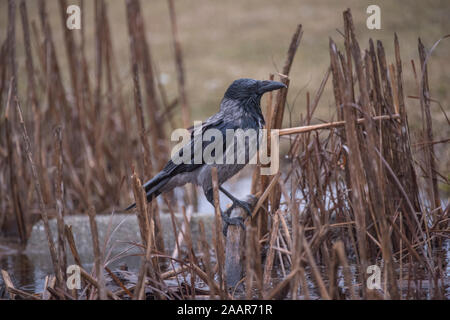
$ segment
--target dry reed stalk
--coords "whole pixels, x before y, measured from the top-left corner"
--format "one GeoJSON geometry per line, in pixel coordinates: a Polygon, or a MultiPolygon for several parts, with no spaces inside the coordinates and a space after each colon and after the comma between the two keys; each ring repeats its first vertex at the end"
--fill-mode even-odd
{"type": "MultiPolygon", "coordinates": [[[[307,133],[313,131],[321,130],[326,129],[331,129],[345,126],[345,121],[336,121],[334,122],[324,123],[320,124],[303,126],[290,128],[281,129],[278,131],[280,136],[290,135],[294,134],[307,133]]],[[[372,118],[368,121],[371,121],[392,120],[401,118],[400,114],[395,114],[391,115],[386,115],[370,117],[372,118]]],[[[358,118],[356,121],[357,124],[365,124],[367,120],[366,118],[358,118]]]]}
{"type": "Polygon", "coordinates": [[[284,298],[284,297],[287,293],[286,287],[287,288],[289,288],[289,284],[296,275],[299,269],[295,269],[290,272],[288,276],[287,276],[274,288],[269,292],[267,294],[264,298],[266,300],[271,300],[276,299],[276,300],[284,298]]]}
{"type": "MultiPolygon", "coordinates": [[[[238,225],[230,225],[227,231],[225,251],[225,272],[227,287],[237,289],[237,286],[241,283],[245,264],[244,262],[245,232],[244,228],[238,225]]],[[[241,207],[236,207],[231,211],[230,216],[232,218],[239,218],[243,219],[245,225],[249,225],[249,221],[247,219],[247,213],[241,207]]],[[[248,195],[245,200],[252,208],[256,201],[255,197],[251,195],[248,195]]]]}
{"type": "Polygon", "coordinates": [[[253,245],[255,244],[251,239],[255,237],[252,237],[252,233],[256,232],[254,227],[252,225],[250,228],[246,228],[246,235],[245,244],[246,242],[245,251],[245,260],[246,266],[245,279],[245,283],[246,299],[249,300],[253,298],[253,278],[255,277],[253,265],[253,262],[257,259],[253,245]]]}
{"type": "Polygon", "coordinates": [[[264,288],[268,287],[270,283],[274,259],[274,249],[275,241],[277,238],[281,212],[280,210],[277,210],[275,214],[272,218],[272,226],[270,234],[269,249],[266,259],[264,268],[263,283],[264,288]]]}
{"type": "MultiPolygon", "coordinates": [[[[136,21],[138,19],[138,2],[136,1],[129,0],[126,2],[128,27],[130,42],[131,62],[133,78],[134,90],[135,107],[141,143],[144,151],[143,160],[143,164],[145,175],[149,177],[153,175],[153,167],[150,155],[150,145],[146,133],[142,103],[142,99],[139,78],[139,72],[138,67],[141,54],[137,36],[139,35],[138,28],[136,21]]],[[[150,223],[156,225],[155,231],[157,238],[156,246],[159,251],[164,251],[164,242],[163,242],[161,225],[159,217],[159,212],[156,205],[152,205],[147,209],[152,210],[149,215],[150,215],[151,219],[150,223]]],[[[148,75],[146,75],[147,79],[146,83],[149,83],[148,75]]],[[[151,68],[147,65],[147,69],[151,68]]],[[[148,73],[148,70],[143,70],[148,73]]],[[[159,144],[156,142],[155,146],[159,144]]]]}
{"type": "Polygon", "coordinates": [[[55,148],[54,161],[56,169],[55,186],[56,208],[57,206],[56,215],[58,235],[58,259],[61,267],[61,271],[65,280],[65,271],[67,267],[67,260],[65,247],[64,234],[64,193],[63,174],[62,139],[62,129],[58,126],[55,130],[55,148]]]}
{"type": "MultiPolygon", "coordinates": [[[[345,122],[345,129],[346,141],[348,144],[349,152],[348,166],[352,168],[351,172],[351,185],[352,191],[351,193],[353,209],[355,216],[357,237],[358,239],[358,252],[360,259],[360,271],[361,282],[365,283],[365,272],[367,264],[367,248],[365,231],[366,227],[365,207],[363,199],[365,179],[356,125],[355,113],[352,109],[354,105],[352,101],[353,83],[349,82],[351,77],[350,71],[346,68],[341,74],[340,70],[335,72],[338,76],[337,82],[339,86],[340,94],[343,100],[343,115],[345,122]]],[[[338,55],[335,44],[330,39],[330,53],[333,60],[338,61],[337,55],[338,55]]]]}
{"type": "MultiPolygon", "coordinates": [[[[432,121],[430,109],[430,97],[428,76],[427,59],[428,58],[425,47],[419,37],[419,42],[418,47],[421,67],[420,90],[420,105],[425,116],[423,121],[424,123],[424,129],[423,136],[426,137],[426,141],[428,144],[425,155],[426,163],[426,172],[429,183],[428,186],[429,201],[432,209],[440,208],[441,206],[439,197],[439,193],[437,181],[436,168],[434,146],[430,143],[434,140],[433,135],[432,121]]],[[[442,213],[442,208],[438,210],[442,213]]]]}
{"type": "Polygon", "coordinates": [[[138,280],[134,290],[133,300],[143,300],[145,297],[145,287],[147,271],[150,263],[150,259],[151,251],[153,243],[153,238],[150,233],[150,229],[148,229],[146,248],[145,255],[142,260],[142,261],[139,272],[138,280]]]}
{"type": "MultiPolygon", "coordinates": [[[[163,124],[165,122],[160,121],[161,117],[160,112],[160,107],[157,99],[154,81],[155,78],[152,64],[153,64],[150,47],[146,37],[144,21],[141,12],[140,4],[138,0],[134,0],[135,14],[136,19],[134,22],[136,26],[140,60],[142,67],[142,71],[145,82],[145,89],[148,114],[150,122],[152,144],[155,146],[159,146],[162,154],[167,152],[166,138],[163,124]]],[[[164,158],[155,154],[155,162],[158,163],[158,169],[160,169],[164,166],[165,162],[164,158]]]]}
{"type": "MultiPolygon", "coordinates": [[[[152,60],[149,45],[146,39],[144,21],[141,13],[139,0],[134,0],[134,6],[135,28],[137,32],[137,44],[140,51],[138,55],[142,66],[142,72],[145,82],[145,88],[148,116],[150,122],[152,145],[160,152],[153,152],[154,161],[157,165],[157,169],[161,169],[165,164],[165,159],[159,155],[167,153],[168,151],[163,123],[160,119],[160,109],[156,94],[154,82],[154,77],[152,65],[152,60]]],[[[159,251],[164,252],[164,246],[163,233],[157,202],[153,203],[153,210],[152,214],[154,218],[156,242],[155,243],[156,247],[159,251]]]]}
{"type": "Polygon", "coordinates": [[[179,38],[176,16],[174,1],[172,0],[168,0],[169,13],[170,17],[173,44],[175,56],[175,64],[177,72],[177,78],[179,95],[181,104],[183,125],[186,128],[190,127],[191,120],[190,119],[190,112],[187,97],[185,81],[185,76],[181,44],[179,38]]]}
{"type": "Polygon", "coordinates": [[[340,240],[333,244],[333,263],[334,267],[330,268],[330,281],[329,279],[330,284],[329,293],[331,298],[333,299],[337,298],[337,286],[335,281],[337,280],[336,273],[339,261],[343,269],[344,282],[349,291],[349,295],[351,300],[357,299],[354,289],[352,281],[352,276],[350,267],[348,263],[343,242],[340,240]]]}
{"type": "Polygon", "coordinates": [[[220,289],[219,288],[219,294],[223,300],[226,296],[225,295],[226,286],[224,273],[225,255],[225,247],[223,235],[222,217],[220,205],[219,190],[217,168],[213,166],[211,170],[211,175],[212,181],[215,212],[215,232],[213,236],[218,267],[218,274],[220,289]]]}
{"type": "Polygon", "coordinates": [[[11,101],[14,109],[16,102],[14,98],[18,95],[17,82],[16,44],[16,31],[15,27],[16,15],[16,6],[15,1],[10,0],[8,3],[8,17],[6,46],[5,59],[7,63],[5,70],[5,76],[3,81],[6,85],[7,81],[6,77],[10,78],[9,85],[7,104],[5,115],[5,121],[8,157],[10,172],[11,193],[12,197],[11,202],[14,210],[15,218],[21,244],[25,246],[27,239],[27,234],[26,221],[24,213],[24,203],[20,199],[18,191],[20,187],[16,175],[21,177],[19,166],[14,165],[15,159],[15,153],[13,152],[12,145],[13,137],[10,135],[15,131],[14,124],[16,122],[17,116],[13,118],[12,127],[9,122],[8,115],[8,111],[11,101]]]}
{"type": "MultiPolygon", "coordinates": [[[[178,94],[179,100],[181,105],[182,121],[184,128],[189,128],[191,125],[191,116],[186,87],[185,73],[181,43],[179,38],[177,22],[175,9],[175,5],[173,0],[167,0],[168,4],[171,27],[173,48],[175,57],[174,57],[177,76],[178,94]]],[[[189,185],[185,187],[186,193],[186,197],[189,203],[193,205],[196,212],[197,208],[197,193],[196,189],[189,185]]]]}
{"type": "Polygon", "coordinates": [[[46,277],[46,280],[44,285],[44,289],[42,295],[42,300],[50,300],[51,296],[51,289],[54,289],[56,285],[56,277],[54,276],[48,276],[50,277],[46,277]]]}
{"type": "Polygon", "coordinates": [[[371,112],[369,108],[370,101],[366,76],[363,70],[363,62],[361,56],[361,51],[357,42],[354,27],[350,10],[348,10],[345,15],[350,30],[352,51],[359,85],[359,89],[361,97],[361,105],[365,120],[367,148],[367,152],[361,155],[366,158],[365,162],[369,164],[365,166],[365,168],[370,193],[373,198],[371,202],[374,214],[378,216],[378,222],[380,226],[383,259],[388,273],[388,277],[390,286],[389,291],[393,299],[399,299],[398,287],[396,281],[396,277],[392,257],[391,241],[387,231],[386,210],[383,199],[383,194],[385,181],[385,177],[381,166],[377,160],[377,155],[375,150],[378,137],[374,124],[370,116],[371,112]]]}
{"type": "Polygon", "coordinates": [[[31,105],[33,112],[34,117],[33,121],[34,129],[34,144],[36,147],[38,155],[41,153],[41,140],[40,127],[41,121],[40,117],[41,111],[39,106],[38,97],[36,90],[35,72],[33,60],[32,56],[30,35],[28,15],[27,11],[26,2],[22,0],[20,4],[20,9],[22,24],[23,35],[25,47],[26,67],[28,82],[28,90],[30,95],[31,105]]]}
{"type": "Polygon", "coordinates": [[[27,241],[27,235],[26,222],[22,202],[19,196],[19,186],[17,178],[18,174],[15,169],[16,158],[13,145],[12,130],[11,125],[9,119],[9,112],[12,99],[12,93],[13,83],[11,80],[9,89],[4,121],[6,141],[7,147],[7,155],[9,167],[9,179],[11,194],[11,206],[14,212],[19,237],[21,245],[25,245],[27,241]]]}
{"type": "Polygon", "coordinates": [[[220,295],[221,299],[230,299],[230,298],[229,294],[225,291],[221,290],[220,285],[221,284],[219,284],[212,279],[214,278],[208,278],[208,275],[200,268],[197,265],[193,264],[191,266],[192,268],[199,277],[206,283],[207,283],[210,281],[213,285],[212,289],[213,288],[215,292],[221,292],[222,294],[223,295],[220,295]]]}
{"type": "Polygon", "coordinates": [[[346,79],[348,86],[348,103],[355,103],[355,94],[353,85],[354,81],[353,76],[352,59],[351,36],[350,31],[351,33],[350,26],[351,20],[348,18],[351,17],[350,9],[348,9],[343,12],[344,27],[344,31],[345,35],[344,35],[345,59],[342,54],[341,59],[342,67],[344,71],[344,75],[346,79]]]}
{"type": "MultiPolygon", "coordinates": [[[[59,1],[61,21],[63,26],[65,47],[66,47],[66,55],[67,55],[72,87],[72,91],[75,97],[75,103],[78,110],[80,107],[81,99],[80,92],[81,94],[80,86],[80,82],[78,78],[79,72],[78,73],[79,63],[78,52],[75,41],[73,32],[69,28],[65,27],[66,23],[67,15],[66,11],[68,6],[66,0],[59,1]]],[[[82,130],[84,126],[80,126],[82,130]]],[[[79,113],[78,116],[82,116],[79,113]]]]}
{"type": "Polygon", "coordinates": [[[1,273],[5,286],[8,291],[10,295],[10,297],[13,301],[15,298],[15,293],[11,291],[10,290],[15,288],[13,283],[10,277],[8,272],[6,270],[0,269],[1,273]]]}
{"type": "Polygon", "coordinates": [[[183,214],[183,222],[181,226],[180,231],[177,235],[176,230],[176,219],[172,209],[171,212],[171,216],[174,233],[176,241],[176,246],[173,251],[172,256],[171,254],[172,258],[176,258],[180,256],[182,252],[181,251],[181,247],[185,241],[185,236],[187,232],[187,228],[189,227],[192,214],[192,211],[190,206],[186,214],[185,210],[183,206],[183,211],[185,214],[183,214]]]}
{"type": "Polygon", "coordinates": [[[97,278],[98,284],[98,296],[100,300],[106,300],[105,287],[105,280],[103,274],[103,258],[100,249],[98,232],[97,223],[95,217],[96,216],[95,209],[92,205],[88,210],[88,213],[93,246],[94,256],[95,273],[97,278]]]}
{"type": "Polygon", "coordinates": [[[317,285],[322,299],[328,300],[331,298],[330,297],[324,283],[313,257],[310,247],[310,246],[307,241],[303,236],[302,239],[302,245],[306,254],[309,265],[310,266],[317,285]]]}
{"type": "MultiPolygon", "coordinates": [[[[56,108],[58,106],[65,110],[68,105],[62,79],[59,65],[57,59],[52,33],[47,14],[45,1],[39,0],[39,15],[42,29],[44,33],[44,64],[43,69],[46,70],[46,87],[48,99],[49,110],[51,113],[56,115],[55,119],[62,120],[61,111],[56,108]]],[[[71,150],[70,155],[73,155],[73,150],[71,150]]],[[[68,116],[71,112],[67,112],[68,116]]],[[[63,121],[59,121],[60,124],[63,121]]]]}
{"type": "MultiPolygon", "coordinates": [[[[271,129],[280,129],[282,125],[284,112],[287,96],[289,85],[289,78],[285,77],[280,80],[286,85],[286,88],[281,88],[277,95],[275,107],[273,112],[272,123],[270,127],[269,134],[271,129]]],[[[269,197],[270,208],[271,214],[275,213],[279,206],[281,195],[278,185],[276,185],[272,191],[269,197]]],[[[261,228],[259,231],[261,236],[267,232],[267,220],[263,218],[261,228]]],[[[292,55],[296,53],[291,53],[291,48],[290,48],[288,56],[288,60],[294,59],[292,55]]],[[[270,139],[267,145],[271,145],[270,139]]],[[[293,42],[297,38],[293,37],[293,42]]],[[[292,64],[292,60],[288,65],[292,64]]],[[[289,69],[285,70],[289,72],[289,69]]],[[[301,26],[298,28],[301,29],[301,26]]]]}
{"type": "MultiPolygon", "coordinates": [[[[83,278],[88,282],[99,290],[100,290],[100,285],[96,279],[94,278],[82,268],[80,266],[80,273],[83,278]]],[[[111,299],[116,300],[120,300],[120,298],[115,294],[110,291],[111,290],[105,289],[106,296],[111,299]]]]}
{"type": "MultiPolygon", "coordinates": [[[[263,205],[265,201],[266,200],[277,183],[279,178],[281,174],[279,171],[275,176],[273,176],[271,181],[266,188],[265,188],[263,193],[259,198],[253,210],[251,215],[252,219],[260,213],[259,209],[263,209],[267,211],[267,209],[263,207],[263,205]]],[[[262,215],[265,212],[261,212],[262,215]]]]}
{"type": "Polygon", "coordinates": [[[162,273],[160,278],[164,280],[172,278],[183,272],[184,272],[189,268],[186,266],[182,266],[184,267],[175,268],[177,269],[173,268],[173,269],[162,273]]]}
{"type": "MultiPolygon", "coordinates": [[[[413,207],[410,201],[408,196],[402,186],[392,169],[387,162],[382,156],[377,149],[377,154],[378,154],[387,170],[387,171],[395,182],[397,187],[402,194],[412,213],[413,211],[413,207]]],[[[426,263],[422,262],[425,261],[416,253],[414,254],[416,258],[424,264],[427,267],[431,274],[434,274],[433,261],[429,248],[424,248],[422,245],[421,249],[426,263]]],[[[413,248],[409,244],[410,242],[405,235],[399,232],[398,228],[389,216],[387,216],[388,222],[390,222],[394,230],[396,230],[403,239],[408,247],[413,248]]],[[[418,219],[416,215],[413,215],[418,226],[418,233],[420,233],[421,237],[425,242],[428,238],[422,228],[421,229],[422,223],[418,219]]]]}
{"type": "MultiPolygon", "coordinates": [[[[270,131],[272,129],[280,129],[282,125],[288,88],[283,88],[277,92],[275,106],[269,110],[269,114],[268,119],[271,121],[267,123],[268,132],[268,146],[270,146],[270,131]]],[[[292,37],[283,68],[281,77],[281,81],[288,87],[289,85],[289,73],[296,53],[302,37],[302,25],[299,23],[292,37]]],[[[269,201],[272,215],[278,208],[281,194],[278,187],[276,185],[275,188],[272,192],[269,201]]],[[[262,211],[258,219],[259,236],[260,238],[267,233],[268,223],[267,216],[262,214],[262,211]]],[[[265,190],[268,184],[263,184],[260,190],[265,190]]],[[[268,183],[268,179],[263,179],[263,183],[268,183]]],[[[268,148],[268,154],[270,157],[270,147],[268,148]]]]}
{"type": "MultiPolygon", "coordinates": [[[[261,166],[259,157],[259,153],[257,156],[258,164],[255,169],[254,174],[252,181],[251,193],[255,195],[258,191],[261,192],[267,188],[269,182],[268,180],[270,178],[266,175],[260,175],[261,166]]],[[[267,134],[267,148],[268,156],[270,156],[270,137],[271,139],[270,130],[270,126],[272,122],[273,110],[273,93],[271,90],[268,94],[266,111],[265,114],[267,134]]],[[[259,216],[258,211],[254,213],[258,215],[257,222],[253,225],[258,225],[260,229],[263,224],[266,223],[266,218],[259,216]]],[[[264,209],[269,207],[269,202],[267,198],[263,204],[264,209]]],[[[269,80],[274,81],[274,74],[270,74],[269,80]]],[[[271,163],[264,165],[264,167],[268,167],[271,163]]],[[[261,211],[261,215],[265,214],[261,211]]]]}
{"type": "Polygon", "coordinates": [[[206,270],[207,279],[207,283],[210,289],[210,298],[213,299],[216,294],[215,289],[213,285],[214,281],[214,274],[212,269],[211,271],[211,260],[208,242],[206,240],[204,225],[203,221],[199,221],[200,238],[200,242],[203,254],[202,260],[205,268],[206,270]]]}
{"type": "Polygon", "coordinates": [[[82,267],[82,264],[80,256],[77,249],[72,231],[72,226],[65,225],[64,232],[65,237],[69,245],[71,252],[76,264],[82,267]]]}
{"type": "Polygon", "coordinates": [[[150,155],[150,145],[146,133],[142,103],[142,98],[139,80],[138,59],[138,51],[136,35],[136,28],[134,22],[136,13],[134,7],[134,2],[131,0],[127,0],[126,3],[127,12],[128,30],[130,40],[131,66],[133,78],[134,90],[135,109],[141,143],[143,148],[143,166],[145,175],[150,177],[152,175],[153,171],[150,155]]]}
{"type": "Polygon", "coordinates": [[[16,51],[16,31],[15,27],[16,23],[15,24],[16,18],[16,2],[13,0],[8,0],[8,15],[7,34],[7,38],[8,60],[7,61],[9,65],[9,77],[12,82],[11,87],[12,85],[12,96],[14,97],[18,95],[17,82],[17,74],[16,51]]]}
{"type": "MultiPolygon", "coordinates": [[[[182,232],[178,233],[177,230],[177,223],[174,211],[172,206],[170,202],[164,194],[163,198],[169,210],[169,212],[171,216],[171,222],[176,245],[172,254],[172,258],[176,258],[179,252],[180,253],[181,252],[180,241],[181,243],[180,239],[182,236],[182,232]],[[174,251],[177,250],[177,252],[174,251]]],[[[190,212],[189,210],[188,215],[190,212]]]]}
{"type": "Polygon", "coordinates": [[[14,294],[15,296],[19,296],[23,299],[28,300],[41,300],[39,297],[33,294],[28,293],[19,289],[17,289],[13,287],[9,287],[8,290],[11,293],[9,294],[14,294]]]}
{"type": "Polygon", "coordinates": [[[47,210],[43,200],[42,189],[40,184],[36,167],[33,159],[33,155],[30,141],[24,121],[21,108],[17,96],[15,98],[15,102],[19,119],[19,122],[22,128],[22,134],[25,146],[26,155],[30,163],[33,176],[35,189],[38,199],[41,216],[43,222],[52,261],[54,270],[58,281],[58,285],[63,285],[63,277],[58,259],[57,253],[50,228],[49,223],[47,210]]]}
{"type": "Polygon", "coordinates": [[[142,243],[146,246],[150,240],[146,237],[148,236],[148,231],[150,227],[149,225],[149,221],[147,213],[147,202],[143,188],[140,180],[136,174],[133,169],[132,179],[133,185],[133,190],[136,206],[137,208],[136,213],[138,221],[140,232],[142,243]]]}
{"type": "MultiPolygon", "coordinates": [[[[187,246],[189,261],[191,265],[198,265],[198,263],[194,250],[192,240],[191,227],[187,217],[186,210],[184,206],[182,207],[182,211],[184,222],[185,227],[186,225],[185,234],[185,241],[187,246]]],[[[196,279],[194,271],[191,268],[191,275],[190,279],[191,281],[191,285],[192,293],[191,291],[192,299],[196,298],[195,297],[195,281],[196,279]]]]}
{"type": "Polygon", "coordinates": [[[124,292],[131,298],[133,297],[133,295],[125,286],[115,274],[106,266],[105,265],[105,270],[107,271],[109,275],[118,286],[121,287],[124,292]]]}
{"type": "Polygon", "coordinates": [[[57,300],[74,300],[74,298],[70,295],[59,288],[57,287],[53,288],[49,287],[47,289],[53,297],[57,300]]]}
{"type": "MultiPolygon", "coordinates": [[[[279,217],[281,221],[282,228],[284,232],[287,242],[287,249],[292,251],[290,262],[291,270],[297,269],[299,272],[302,267],[301,263],[302,255],[302,245],[300,241],[302,235],[304,231],[304,227],[301,223],[299,217],[299,212],[298,208],[294,202],[288,194],[285,186],[283,182],[279,181],[280,188],[282,193],[284,197],[288,203],[288,209],[291,215],[292,238],[289,232],[286,222],[283,216],[282,212],[279,212],[279,217]]],[[[291,297],[294,301],[298,299],[298,292],[299,284],[301,277],[303,277],[302,273],[296,272],[290,284],[291,293],[291,297]]],[[[282,264],[282,260],[280,257],[280,261],[282,264]]]]}

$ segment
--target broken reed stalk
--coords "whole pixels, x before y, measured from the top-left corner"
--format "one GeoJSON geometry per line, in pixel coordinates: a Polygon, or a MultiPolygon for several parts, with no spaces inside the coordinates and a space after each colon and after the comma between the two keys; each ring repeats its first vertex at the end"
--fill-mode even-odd
{"type": "Polygon", "coordinates": [[[72,231],[72,226],[65,225],[64,228],[64,233],[65,237],[70,249],[75,262],[75,263],[81,267],[82,267],[82,264],[80,256],[77,249],[72,231]]]}
{"type": "Polygon", "coordinates": [[[132,179],[134,196],[137,210],[136,211],[137,218],[139,226],[142,243],[146,246],[148,242],[148,238],[149,222],[147,212],[147,202],[146,198],[145,193],[140,180],[137,176],[133,169],[132,179]]]}
{"type": "MultiPolygon", "coordinates": [[[[226,283],[229,288],[237,289],[237,287],[241,282],[245,264],[244,253],[245,255],[245,230],[239,225],[230,225],[227,230],[225,250],[225,271],[226,283]]],[[[235,207],[230,214],[230,218],[235,218],[239,217],[244,219],[244,225],[249,225],[251,221],[248,221],[248,214],[240,207],[235,207]]],[[[250,205],[251,209],[256,204],[256,198],[250,194],[245,200],[250,205]]]]}
{"type": "MultiPolygon", "coordinates": [[[[319,124],[303,126],[290,128],[281,129],[278,131],[278,135],[281,136],[296,134],[305,133],[320,130],[336,128],[343,127],[345,126],[345,121],[337,121],[333,122],[319,124]]],[[[390,115],[375,116],[371,118],[370,122],[371,121],[389,120],[400,119],[400,114],[393,114],[392,116],[390,115]]],[[[358,118],[356,121],[357,124],[363,124],[368,120],[365,118],[358,118]]]]}
{"type": "MultiPolygon", "coordinates": [[[[424,121],[424,136],[428,145],[425,149],[426,151],[425,155],[426,163],[426,173],[429,180],[428,189],[429,197],[429,201],[432,209],[440,208],[441,206],[439,197],[439,193],[437,181],[436,166],[435,162],[436,157],[434,151],[434,147],[431,143],[434,139],[433,134],[432,121],[430,109],[430,97],[428,75],[427,60],[429,54],[426,54],[426,50],[420,38],[418,39],[418,47],[421,67],[420,90],[420,105],[425,115],[424,121]]],[[[437,209],[441,212],[442,212],[442,209],[437,209]]]]}
{"type": "MultiPolygon", "coordinates": [[[[271,121],[268,125],[268,146],[270,146],[270,129],[280,129],[282,126],[289,84],[289,78],[288,78],[292,64],[303,34],[302,25],[298,24],[296,30],[292,37],[283,68],[281,78],[281,82],[285,84],[287,88],[282,88],[276,93],[275,105],[271,112],[269,118],[271,121]]],[[[281,195],[278,185],[275,185],[269,197],[270,210],[272,215],[275,213],[279,206],[281,195]]],[[[261,214],[258,219],[260,220],[258,224],[259,228],[258,232],[260,238],[267,233],[268,225],[267,216],[261,214]]],[[[261,190],[265,189],[268,185],[262,185],[261,190]]],[[[268,152],[269,156],[271,153],[270,148],[268,152]]],[[[263,182],[267,182],[266,178],[263,182]]]]}
{"type": "Polygon", "coordinates": [[[0,272],[2,276],[5,286],[9,293],[11,299],[14,300],[15,298],[15,293],[11,291],[10,290],[15,288],[13,283],[8,272],[5,270],[1,269],[0,272]]]}

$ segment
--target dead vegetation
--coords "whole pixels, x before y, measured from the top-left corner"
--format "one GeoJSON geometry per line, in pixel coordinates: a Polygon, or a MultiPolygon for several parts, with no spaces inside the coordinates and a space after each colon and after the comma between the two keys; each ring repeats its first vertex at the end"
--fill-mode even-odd
{"type": "MultiPolygon", "coordinates": [[[[252,192],[256,197],[254,210],[245,232],[231,229],[236,241],[223,238],[216,176],[212,177],[215,188],[215,230],[211,244],[207,241],[202,222],[198,245],[193,243],[186,210],[195,203],[193,190],[186,187],[186,203],[178,206],[170,196],[164,198],[172,218],[173,230],[162,230],[158,202],[146,203],[141,184],[143,177],[153,176],[167,159],[169,147],[165,131],[175,126],[172,116],[177,107],[181,109],[185,126],[190,122],[181,47],[177,34],[174,3],[169,0],[180,98],[169,102],[154,65],[138,0],[125,0],[131,61],[117,62],[112,47],[106,1],[95,1],[95,28],[96,60],[92,63],[86,60],[84,28],[76,36],[64,27],[64,40],[69,70],[62,70],[48,20],[45,1],[41,0],[39,21],[28,21],[26,2],[9,0],[8,5],[8,31],[0,54],[0,158],[0,227],[4,235],[15,237],[25,246],[34,221],[43,219],[55,274],[47,277],[44,292],[32,294],[16,288],[4,270],[2,275],[10,298],[37,299],[231,299],[239,297],[273,299],[403,299],[444,298],[448,279],[444,246],[449,234],[448,207],[443,207],[437,187],[438,179],[448,182],[437,170],[434,144],[443,142],[433,140],[427,65],[431,53],[419,39],[417,61],[412,61],[423,118],[423,141],[411,142],[403,88],[403,79],[400,40],[394,36],[395,57],[387,58],[382,42],[370,40],[367,49],[362,49],[357,40],[350,10],[344,12],[344,41],[329,40],[330,67],[313,98],[307,93],[303,127],[281,129],[286,110],[287,88],[268,98],[266,121],[269,129],[280,129],[280,135],[288,140],[289,150],[281,172],[273,176],[259,176],[259,166],[253,174],[252,192]],[[131,189],[136,200],[142,252],[142,267],[135,273],[123,270],[110,270],[98,239],[94,214],[122,207],[130,201],[131,189]],[[75,244],[70,226],[65,225],[63,216],[84,211],[89,215],[95,259],[93,271],[84,269],[75,244]],[[326,85],[333,87],[337,120],[324,124],[310,124],[326,85]],[[68,251],[81,268],[82,290],[68,290],[65,284],[68,251]],[[124,98],[117,63],[129,63],[134,91],[134,107],[124,98]],[[380,290],[369,290],[366,284],[370,264],[381,267],[383,284],[380,290]],[[24,39],[26,74],[17,74],[16,39],[24,39]],[[230,289],[227,277],[230,265],[238,261],[244,277],[230,289]],[[170,256],[164,248],[162,232],[174,232],[177,254],[170,256]],[[27,96],[18,96],[18,77],[26,79],[27,96]],[[58,220],[56,243],[48,225],[50,217],[58,220]],[[184,218],[183,227],[175,221],[174,212],[179,206],[184,218]],[[24,35],[15,34],[16,16],[20,16],[24,35]],[[95,80],[88,77],[89,68],[95,68],[95,80]]],[[[290,68],[301,41],[302,28],[299,24],[292,38],[280,79],[289,87],[290,68]]],[[[64,26],[66,1],[60,1],[60,14],[64,26]]]]}

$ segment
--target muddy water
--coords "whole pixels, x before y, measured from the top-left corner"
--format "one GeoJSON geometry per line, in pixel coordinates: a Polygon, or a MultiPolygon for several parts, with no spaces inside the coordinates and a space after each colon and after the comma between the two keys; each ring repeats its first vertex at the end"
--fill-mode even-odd
{"type": "MultiPolygon", "coordinates": [[[[8,271],[17,287],[27,290],[38,292],[43,290],[45,275],[54,274],[42,221],[34,226],[29,243],[24,251],[18,248],[12,249],[13,246],[3,247],[3,253],[0,252],[0,268],[8,271]]],[[[125,264],[130,271],[137,271],[140,264],[140,257],[135,255],[140,253],[140,249],[133,244],[141,242],[139,229],[136,216],[127,214],[116,214],[112,215],[101,215],[96,217],[101,249],[106,248],[107,255],[106,260],[110,269],[114,269],[125,264]]],[[[94,259],[93,254],[89,222],[87,216],[72,216],[65,219],[66,224],[71,226],[84,269],[90,270],[94,259]]],[[[199,221],[203,221],[207,238],[211,239],[212,221],[212,214],[193,214],[191,220],[191,229],[195,243],[197,238],[199,221]]],[[[161,218],[167,252],[172,252],[175,246],[174,237],[170,215],[164,214],[161,218]]],[[[52,235],[56,236],[56,221],[52,220],[50,224],[52,235]]],[[[182,225],[183,217],[177,213],[178,224],[182,225]]],[[[68,264],[73,264],[74,262],[70,253],[68,253],[68,264]]]]}
{"type": "MultiPolygon", "coordinates": [[[[21,289],[32,292],[39,292],[43,290],[45,275],[54,274],[43,225],[40,221],[34,227],[26,248],[22,249],[17,245],[0,240],[0,268],[8,271],[15,286],[21,289]]],[[[140,252],[132,243],[141,243],[138,225],[135,214],[114,214],[97,215],[97,219],[101,249],[105,248],[105,239],[106,243],[110,270],[126,264],[130,271],[137,271],[141,262],[139,257],[132,255],[140,252]]],[[[83,215],[65,216],[65,223],[72,226],[75,242],[85,269],[90,270],[93,264],[93,253],[88,216],[83,215]]],[[[198,194],[198,212],[192,213],[191,228],[195,245],[198,233],[198,223],[201,219],[205,226],[206,237],[211,240],[213,208],[205,198],[200,188],[198,194]]],[[[250,192],[251,180],[246,172],[243,177],[235,177],[225,184],[225,188],[238,198],[243,198],[250,192]]],[[[175,246],[175,241],[170,214],[161,213],[161,221],[163,226],[166,251],[172,253],[175,246]]],[[[221,193],[220,198],[222,209],[232,202],[221,193]]],[[[51,220],[50,224],[53,237],[57,235],[56,221],[51,220]]],[[[68,251],[68,264],[74,263],[72,256],[68,251]]],[[[0,298],[2,295],[3,280],[0,275],[0,298]]],[[[180,226],[183,220],[182,215],[176,214],[180,226]]],[[[181,192],[177,192],[175,196],[180,196],[181,192]]],[[[161,207],[165,206],[161,202],[161,207]]]]}

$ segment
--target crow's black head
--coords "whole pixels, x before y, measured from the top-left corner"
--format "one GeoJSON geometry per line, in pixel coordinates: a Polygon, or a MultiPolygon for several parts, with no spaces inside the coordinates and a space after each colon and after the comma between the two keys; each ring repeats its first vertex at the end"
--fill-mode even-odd
{"type": "Polygon", "coordinates": [[[225,94],[224,98],[236,100],[245,100],[249,98],[259,98],[266,92],[286,87],[283,83],[275,81],[265,80],[262,81],[246,78],[236,80],[230,85],[225,94]]]}

